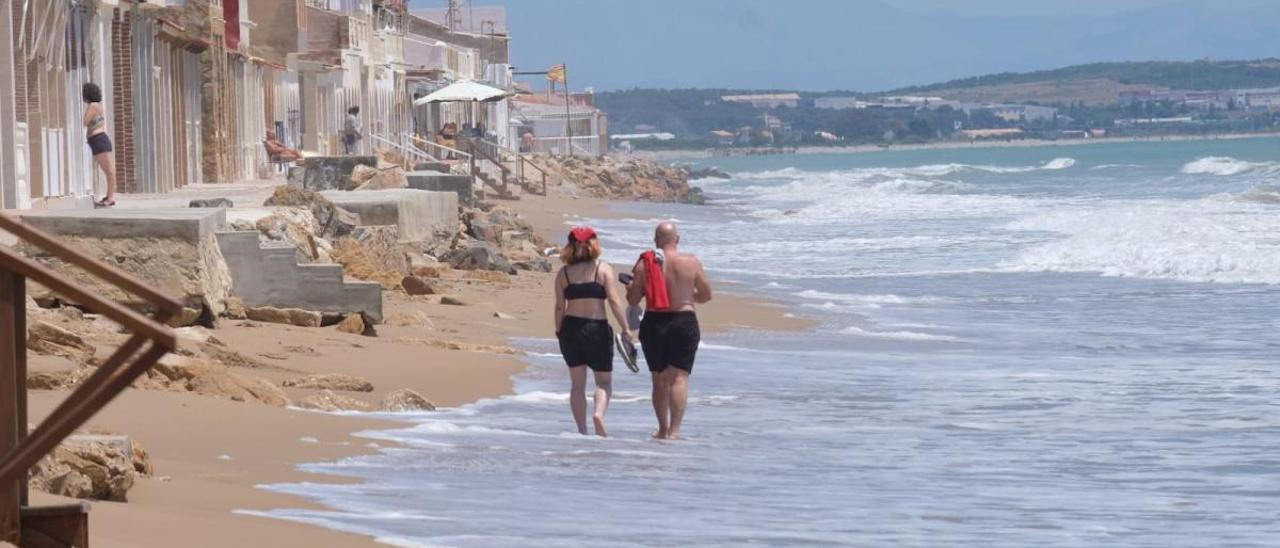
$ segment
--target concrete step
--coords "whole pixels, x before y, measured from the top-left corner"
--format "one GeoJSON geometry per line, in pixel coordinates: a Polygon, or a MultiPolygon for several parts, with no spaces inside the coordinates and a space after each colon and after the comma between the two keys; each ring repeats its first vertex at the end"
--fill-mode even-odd
{"type": "Polygon", "coordinates": [[[297,261],[296,250],[292,247],[262,247],[257,231],[227,231],[216,233],[219,246],[231,273],[233,294],[239,297],[249,306],[270,306],[284,308],[298,308],[329,313],[349,313],[364,312],[376,321],[382,320],[382,304],[381,287],[375,282],[345,282],[343,266],[335,264],[302,264],[297,261]]]}

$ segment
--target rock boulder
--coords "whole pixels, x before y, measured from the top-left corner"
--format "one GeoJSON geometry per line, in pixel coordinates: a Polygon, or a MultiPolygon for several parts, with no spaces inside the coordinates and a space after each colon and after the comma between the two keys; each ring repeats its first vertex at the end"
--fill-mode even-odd
{"type": "Polygon", "coordinates": [[[417,392],[406,388],[397,390],[384,397],[379,406],[382,411],[393,412],[420,411],[433,411],[437,408],[433,403],[417,392]]]}
{"type": "Polygon", "coordinates": [[[309,396],[298,403],[301,408],[329,412],[342,411],[369,411],[373,406],[363,401],[335,393],[329,390],[323,390],[319,393],[309,396]]]}

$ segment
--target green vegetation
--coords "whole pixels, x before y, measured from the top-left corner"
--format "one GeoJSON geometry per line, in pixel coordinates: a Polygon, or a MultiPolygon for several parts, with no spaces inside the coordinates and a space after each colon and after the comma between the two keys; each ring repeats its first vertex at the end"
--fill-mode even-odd
{"type": "Polygon", "coordinates": [[[1124,84],[1138,84],[1186,90],[1203,90],[1245,88],[1263,88],[1280,86],[1280,59],[1271,58],[1249,61],[1142,62],[1095,63],[1050,70],[1022,73],[1005,73],[981,76],[928,85],[903,88],[890,92],[896,94],[914,94],[986,86],[993,86],[1042,82],[1057,82],[1105,79],[1124,84]]]}

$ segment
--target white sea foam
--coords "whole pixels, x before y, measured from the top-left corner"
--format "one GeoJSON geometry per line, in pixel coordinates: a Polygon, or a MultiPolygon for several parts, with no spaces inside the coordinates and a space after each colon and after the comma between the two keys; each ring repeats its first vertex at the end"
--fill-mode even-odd
{"type": "Polygon", "coordinates": [[[931,342],[960,342],[963,340],[953,336],[933,334],[909,331],[873,331],[854,326],[850,326],[841,330],[842,334],[863,337],[892,340],[910,341],[931,342]]]}
{"type": "Polygon", "coordinates": [[[969,172],[983,172],[1001,174],[1010,174],[1027,173],[1038,171],[1056,171],[1073,167],[1078,162],[1073,158],[1063,157],[1054,159],[1040,165],[1030,166],[1015,166],[981,165],[959,163],[941,164],[932,164],[909,167],[891,168],[884,167],[822,172],[808,171],[792,167],[774,170],[736,174],[734,178],[738,180],[792,180],[808,178],[816,174],[829,173],[847,177],[862,178],[870,176],[878,176],[886,178],[909,177],[944,177],[955,174],[969,172]]]}
{"type": "Polygon", "coordinates": [[[1280,284],[1280,242],[1274,238],[1280,231],[1280,216],[1266,206],[1226,202],[1219,200],[1201,200],[1193,202],[1148,202],[1082,210],[1064,210],[1030,217],[1008,225],[1009,229],[1054,232],[1066,237],[1028,248],[1001,267],[1012,272],[1095,272],[1110,276],[1167,279],[1197,282],[1280,284]]]}
{"type": "Polygon", "coordinates": [[[1181,172],[1185,174],[1197,174],[1221,176],[1231,176],[1260,171],[1274,173],[1280,170],[1280,163],[1274,162],[1251,162],[1229,157],[1205,157],[1191,162],[1183,166],[1181,172]]]}
{"type": "Polygon", "coordinates": [[[874,304],[878,305],[891,304],[905,305],[910,304],[931,304],[945,301],[942,297],[926,296],[908,297],[892,294],[857,294],[833,293],[814,290],[806,290],[795,293],[796,296],[807,299],[816,300],[836,301],[845,303],[862,304],[874,304]]]}

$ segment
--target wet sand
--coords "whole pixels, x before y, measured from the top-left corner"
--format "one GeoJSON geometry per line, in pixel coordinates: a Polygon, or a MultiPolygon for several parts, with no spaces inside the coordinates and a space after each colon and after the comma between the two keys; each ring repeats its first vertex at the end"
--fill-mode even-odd
{"type": "MultiPolygon", "coordinates": [[[[307,501],[254,488],[261,484],[285,482],[345,482],[346,478],[302,473],[299,464],[334,460],[378,450],[356,432],[395,427],[395,423],[365,417],[280,408],[182,393],[129,390],[91,421],[88,428],[127,434],[140,442],[152,456],[157,476],[138,480],[127,503],[94,502],[90,519],[92,544],[97,547],[210,547],[274,545],[278,548],[376,546],[373,539],[294,523],[241,514],[234,511],[316,507],[307,501]]],[[[416,390],[440,406],[455,406],[512,393],[512,376],[524,370],[520,355],[506,353],[512,338],[552,336],[552,274],[522,272],[508,283],[469,279],[461,272],[451,272],[445,282],[468,306],[443,306],[437,297],[411,297],[399,292],[384,292],[385,316],[422,312],[430,321],[422,326],[379,325],[377,338],[346,334],[331,328],[306,328],[224,319],[213,334],[238,352],[258,360],[263,367],[240,371],[277,382],[311,373],[343,373],[366,378],[376,386],[372,393],[342,393],[376,405],[382,396],[401,387],[416,390]]],[[[730,329],[801,330],[811,322],[792,316],[778,304],[752,298],[748,287],[723,285],[715,301],[700,311],[705,328],[711,331],[730,329]]],[[[566,220],[579,216],[616,217],[603,199],[532,196],[510,204],[552,242],[562,241],[566,220]]],[[[32,391],[30,400],[33,419],[43,416],[69,392],[32,391]]],[[[315,391],[285,389],[292,401],[315,391]]],[[[32,493],[36,503],[53,501],[56,497],[32,493]]]]}

